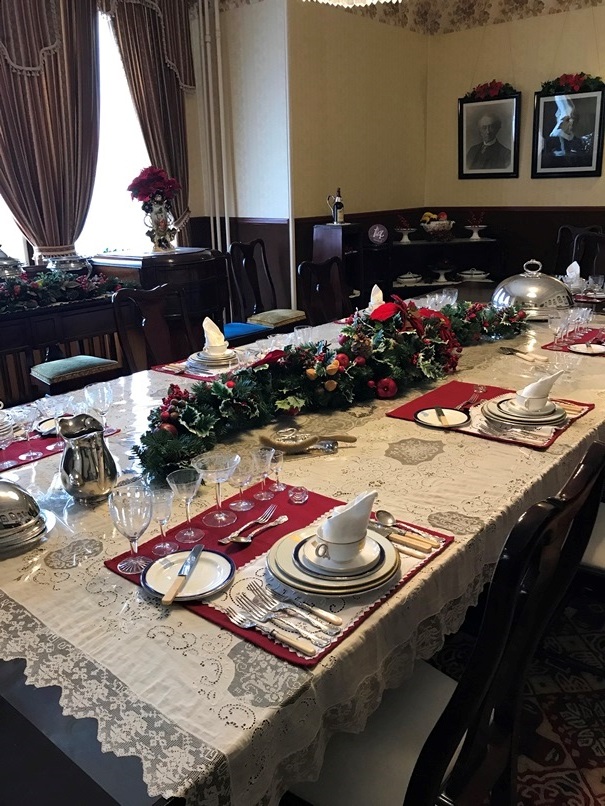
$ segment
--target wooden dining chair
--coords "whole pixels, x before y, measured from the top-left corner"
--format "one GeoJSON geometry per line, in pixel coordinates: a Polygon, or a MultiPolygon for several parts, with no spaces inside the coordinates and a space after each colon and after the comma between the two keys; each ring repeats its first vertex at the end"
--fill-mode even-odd
{"type": "Polygon", "coordinates": [[[521,699],[526,673],[539,639],[576,572],[594,525],[605,481],[605,443],[594,442],[560,493],[529,508],[514,526],[500,555],[488,590],[483,619],[471,657],[458,684],[422,660],[417,662],[412,678],[399,688],[385,693],[380,707],[370,718],[362,734],[336,734],[329,743],[318,782],[297,785],[291,791],[314,806],[401,806],[477,806],[484,803],[516,805],[516,772],[521,699]]]}
{"type": "Polygon", "coordinates": [[[586,227],[580,227],[569,225],[562,225],[558,230],[556,243],[557,247],[553,274],[558,275],[565,274],[567,268],[573,260],[577,260],[582,267],[584,254],[586,250],[586,244],[582,236],[592,233],[602,234],[602,227],[599,225],[593,225],[586,227]]]}
{"type": "Polygon", "coordinates": [[[342,263],[339,257],[335,256],[325,261],[316,263],[309,261],[302,261],[298,267],[298,281],[301,303],[309,324],[314,326],[346,317],[353,312],[352,305],[346,290],[342,263]]]}
{"type": "Polygon", "coordinates": [[[229,248],[230,268],[232,273],[233,311],[233,320],[269,327],[276,332],[289,332],[295,325],[306,323],[305,311],[286,308],[277,308],[277,297],[274,282],[269,268],[264,241],[260,238],[247,242],[232,242],[229,248]]]}
{"type": "Polygon", "coordinates": [[[185,304],[184,293],[180,287],[168,283],[149,290],[124,288],[117,291],[113,296],[113,304],[119,340],[130,373],[148,369],[152,366],[168,363],[188,356],[201,346],[195,339],[185,304]]]}

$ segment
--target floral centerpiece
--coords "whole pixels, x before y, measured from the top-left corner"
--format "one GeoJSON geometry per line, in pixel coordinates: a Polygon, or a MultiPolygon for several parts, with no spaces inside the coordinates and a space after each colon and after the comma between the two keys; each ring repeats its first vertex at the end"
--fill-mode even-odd
{"type": "Polygon", "coordinates": [[[180,183],[174,178],[170,178],[165,170],[154,166],[151,166],[142,170],[126,189],[131,192],[132,198],[142,202],[142,208],[146,214],[146,222],[149,228],[146,234],[153,242],[153,251],[164,251],[172,249],[172,240],[176,237],[177,231],[174,227],[174,217],[172,213],[172,200],[181,187],[180,183]]]}
{"type": "Polygon", "coordinates": [[[34,309],[54,304],[95,298],[117,290],[124,286],[134,286],[134,283],[122,281],[99,274],[88,277],[83,275],[75,276],[71,273],[59,271],[47,271],[36,275],[33,279],[29,279],[24,271],[19,278],[12,278],[0,283],[0,314],[34,309]]]}
{"type": "Polygon", "coordinates": [[[605,88],[605,83],[601,77],[580,72],[576,74],[564,74],[554,79],[546,81],[542,83],[541,92],[546,95],[556,95],[583,92],[591,92],[600,90],[605,88]]]}
{"type": "Polygon", "coordinates": [[[500,308],[484,303],[462,301],[454,304],[444,306],[441,311],[451,322],[452,328],[462,346],[468,346],[479,343],[484,338],[512,338],[522,332],[526,326],[526,312],[515,306],[500,308]]]}
{"type": "Polygon", "coordinates": [[[480,84],[475,87],[464,96],[466,100],[475,101],[479,101],[494,100],[502,98],[507,98],[514,95],[518,92],[511,84],[493,79],[492,81],[480,84]]]}

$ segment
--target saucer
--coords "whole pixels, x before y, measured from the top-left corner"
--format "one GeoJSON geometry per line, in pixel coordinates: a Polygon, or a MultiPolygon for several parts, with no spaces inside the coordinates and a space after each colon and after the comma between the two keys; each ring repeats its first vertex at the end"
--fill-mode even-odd
{"type": "Polygon", "coordinates": [[[550,415],[554,413],[557,407],[553,401],[549,400],[541,409],[535,410],[528,410],[516,403],[515,398],[508,398],[498,402],[497,404],[500,409],[511,414],[519,416],[525,416],[532,417],[536,416],[540,417],[546,415],[550,415]]]}
{"type": "Polygon", "coordinates": [[[322,572],[329,576],[335,575],[350,576],[362,574],[377,567],[384,557],[384,552],[379,545],[372,537],[368,536],[362,549],[355,557],[345,561],[336,561],[328,558],[318,557],[315,553],[315,549],[318,544],[317,536],[306,539],[294,549],[294,558],[308,573],[322,572]]]}
{"type": "Polygon", "coordinates": [[[568,347],[569,351],[585,355],[600,355],[605,354],[605,345],[595,344],[588,345],[586,344],[573,344],[568,347]]]}

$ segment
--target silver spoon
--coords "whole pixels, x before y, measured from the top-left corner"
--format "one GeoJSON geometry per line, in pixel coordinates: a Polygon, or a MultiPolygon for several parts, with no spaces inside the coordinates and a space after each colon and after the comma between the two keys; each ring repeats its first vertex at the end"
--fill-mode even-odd
{"type": "Polygon", "coordinates": [[[230,538],[230,542],[241,543],[250,543],[254,537],[264,531],[284,523],[288,521],[288,515],[283,515],[266,524],[264,524],[246,535],[238,535],[230,538]]]}
{"type": "Polygon", "coordinates": [[[406,532],[413,532],[418,534],[432,545],[439,548],[442,544],[437,539],[411,527],[406,527],[405,530],[396,526],[396,519],[394,515],[388,511],[384,510],[378,510],[376,513],[376,518],[378,522],[384,526],[391,528],[396,533],[400,533],[404,535],[406,532]]]}

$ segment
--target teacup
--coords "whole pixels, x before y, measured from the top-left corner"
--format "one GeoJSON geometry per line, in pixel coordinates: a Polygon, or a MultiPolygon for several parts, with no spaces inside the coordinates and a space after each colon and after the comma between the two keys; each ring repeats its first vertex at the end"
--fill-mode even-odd
{"type": "Polygon", "coordinates": [[[531,412],[538,412],[544,410],[547,405],[549,400],[548,396],[534,397],[527,397],[517,393],[515,397],[515,403],[518,407],[531,412]]]}
{"type": "Polygon", "coordinates": [[[322,527],[317,528],[317,542],[315,546],[315,554],[318,558],[331,560],[332,562],[343,563],[348,562],[358,555],[365,543],[366,535],[351,541],[345,542],[335,542],[326,540],[323,535],[322,527]]]}
{"type": "Polygon", "coordinates": [[[210,355],[214,355],[216,356],[224,354],[227,350],[228,344],[226,341],[219,345],[207,345],[204,351],[210,355]]]}

